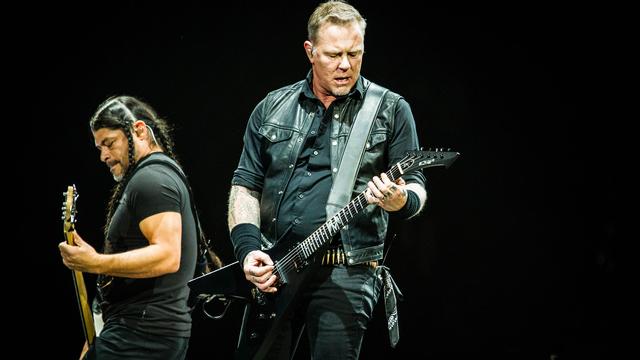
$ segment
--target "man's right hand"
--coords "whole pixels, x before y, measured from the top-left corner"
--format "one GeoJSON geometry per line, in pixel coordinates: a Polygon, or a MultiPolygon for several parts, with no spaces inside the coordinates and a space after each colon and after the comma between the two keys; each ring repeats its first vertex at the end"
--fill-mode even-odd
{"type": "Polygon", "coordinates": [[[277,283],[277,276],[273,274],[274,264],[269,255],[259,250],[255,250],[248,253],[243,262],[243,270],[245,274],[245,278],[256,286],[262,292],[272,293],[277,291],[277,287],[273,286],[277,283]]]}

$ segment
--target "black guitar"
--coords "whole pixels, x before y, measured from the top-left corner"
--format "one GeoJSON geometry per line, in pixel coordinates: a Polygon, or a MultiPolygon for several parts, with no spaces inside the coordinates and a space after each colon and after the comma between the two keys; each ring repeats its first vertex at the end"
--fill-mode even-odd
{"type": "MultiPolygon", "coordinates": [[[[318,264],[315,258],[334,236],[362,210],[368,205],[365,195],[366,189],[329,219],[320,227],[304,240],[295,244],[287,243],[285,239],[266,251],[274,262],[273,272],[278,278],[278,292],[274,294],[262,293],[245,279],[241,266],[237,261],[210,273],[191,280],[188,284],[194,295],[208,294],[213,298],[231,299],[238,298],[248,301],[235,357],[242,359],[261,359],[266,356],[277,334],[283,319],[289,310],[289,306],[295,299],[306,278],[318,264]]],[[[385,174],[393,181],[401,177],[404,173],[429,167],[441,166],[448,167],[458,158],[459,152],[441,151],[411,151],[385,174]]]]}
{"type": "MultiPolygon", "coordinates": [[[[73,280],[84,333],[88,345],[93,344],[96,334],[94,323],[85,285],[83,273],[76,270],[72,270],[73,280]]],[[[62,218],[64,225],[63,229],[66,242],[70,245],[75,245],[72,232],[74,231],[76,219],[76,202],[78,195],[75,186],[68,186],[67,191],[63,193],[65,200],[62,209],[62,218]]]]}

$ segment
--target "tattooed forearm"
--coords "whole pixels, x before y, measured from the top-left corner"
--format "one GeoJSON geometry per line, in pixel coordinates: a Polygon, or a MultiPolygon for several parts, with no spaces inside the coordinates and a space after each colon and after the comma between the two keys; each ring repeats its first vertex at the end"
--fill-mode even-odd
{"type": "Polygon", "coordinates": [[[242,186],[233,185],[231,189],[229,197],[228,216],[228,222],[229,230],[232,230],[237,224],[246,223],[250,223],[260,227],[260,211],[259,204],[261,193],[256,191],[250,190],[242,186]]]}

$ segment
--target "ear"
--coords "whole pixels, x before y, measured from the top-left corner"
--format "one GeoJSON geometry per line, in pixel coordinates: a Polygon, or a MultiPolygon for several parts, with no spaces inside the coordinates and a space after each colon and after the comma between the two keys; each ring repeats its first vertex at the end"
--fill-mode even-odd
{"type": "Polygon", "coordinates": [[[313,44],[308,40],[304,42],[304,44],[305,52],[310,62],[313,63],[313,44]]]}
{"type": "Polygon", "coordinates": [[[146,128],[146,123],[145,125],[144,121],[138,120],[133,123],[133,131],[136,137],[141,138],[142,138],[144,134],[146,134],[147,129],[146,128]]]}

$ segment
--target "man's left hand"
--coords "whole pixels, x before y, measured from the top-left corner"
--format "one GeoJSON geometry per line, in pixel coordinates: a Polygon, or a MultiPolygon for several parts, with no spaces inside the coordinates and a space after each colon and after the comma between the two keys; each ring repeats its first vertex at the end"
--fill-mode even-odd
{"type": "Polygon", "coordinates": [[[405,187],[406,183],[402,178],[398,178],[395,182],[391,181],[385,173],[381,173],[380,177],[376,176],[370,181],[368,183],[368,188],[365,195],[369,204],[376,204],[388,212],[394,212],[400,210],[406,203],[407,199],[407,195],[405,187]]]}

